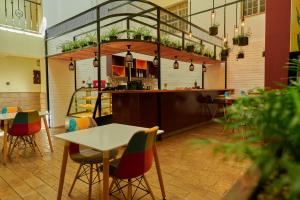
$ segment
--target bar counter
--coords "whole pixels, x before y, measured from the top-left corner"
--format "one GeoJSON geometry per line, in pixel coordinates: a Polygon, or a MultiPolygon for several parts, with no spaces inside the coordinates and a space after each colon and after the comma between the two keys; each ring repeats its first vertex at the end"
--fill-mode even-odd
{"type": "Polygon", "coordinates": [[[210,121],[212,110],[216,108],[212,100],[217,96],[224,93],[226,91],[233,91],[230,89],[182,89],[178,90],[134,90],[112,91],[103,91],[100,93],[112,93],[112,119],[113,123],[119,123],[137,126],[148,127],[158,126],[167,133],[188,128],[203,122],[210,121]]]}

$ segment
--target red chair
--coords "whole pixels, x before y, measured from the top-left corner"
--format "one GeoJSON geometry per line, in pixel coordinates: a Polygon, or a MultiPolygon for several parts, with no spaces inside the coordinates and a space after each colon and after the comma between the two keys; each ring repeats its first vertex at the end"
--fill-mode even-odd
{"type": "Polygon", "coordinates": [[[35,140],[35,134],[39,133],[41,129],[41,119],[37,111],[32,111],[30,112],[18,112],[15,117],[12,123],[12,127],[8,130],[8,133],[11,139],[10,140],[9,148],[8,152],[10,156],[12,154],[15,147],[18,147],[18,151],[20,149],[20,145],[22,141],[26,150],[27,144],[31,147],[34,152],[36,148],[39,152],[42,157],[42,154],[35,140]]]}
{"type": "Polygon", "coordinates": [[[151,168],[153,161],[153,149],[155,144],[158,127],[153,128],[135,133],[130,140],[128,145],[121,158],[112,162],[110,166],[110,175],[112,176],[113,180],[110,186],[110,195],[119,198],[114,194],[117,193],[122,194],[124,198],[130,200],[134,198],[138,189],[142,190],[147,193],[137,199],[139,199],[148,194],[150,194],[153,200],[155,198],[148,182],[145,175],[151,168]],[[128,187],[127,198],[122,189],[128,187]],[[135,192],[132,191],[132,187],[135,187],[135,192]],[[125,185],[121,184],[125,183],[125,185]]]}

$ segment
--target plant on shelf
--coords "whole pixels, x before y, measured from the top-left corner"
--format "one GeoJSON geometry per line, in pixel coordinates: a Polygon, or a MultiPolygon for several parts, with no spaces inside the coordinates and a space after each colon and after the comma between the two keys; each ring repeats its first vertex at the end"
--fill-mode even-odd
{"type": "Polygon", "coordinates": [[[188,43],[186,45],[186,51],[189,52],[194,52],[195,48],[195,44],[192,42],[188,43]]]}
{"type": "Polygon", "coordinates": [[[84,47],[89,46],[89,40],[88,42],[87,38],[82,38],[77,40],[81,48],[84,47]]]}
{"type": "Polygon", "coordinates": [[[203,55],[205,46],[202,44],[196,44],[195,46],[194,53],[201,55],[203,55]]]}
{"type": "Polygon", "coordinates": [[[100,36],[100,39],[101,43],[109,41],[109,39],[107,35],[105,34],[104,34],[100,36]]]}
{"type": "Polygon", "coordinates": [[[143,32],[144,40],[148,41],[152,41],[152,34],[151,30],[145,27],[144,26],[143,32]]]}
{"type": "Polygon", "coordinates": [[[81,45],[80,40],[76,40],[71,43],[72,47],[72,49],[76,49],[81,48],[81,45]]]}
{"type": "MultiPolygon", "coordinates": [[[[279,90],[258,90],[255,96],[244,96],[236,100],[232,106],[228,107],[226,111],[228,120],[223,119],[217,120],[228,128],[237,130],[232,138],[231,142],[217,141],[201,141],[201,143],[213,143],[216,147],[216,151],[224,153],[226,157],[234,157],[240,160],[243,159],[251,160],[252,170],[248,173],[259,178],[253,188],[249,188],[250,195],[249,199],[292,200],[300,199],[299,175],[300,173],[300,153],[299,149],[300,143],[300,80],[292,82],[290,86],[285,86],[279,90]]],[[[299,66],[300,60],[295,64],[299,66]]]]}
{"type": "Polygon", "coordinates": [[[212,53],[210,49],[206,48],[207,49],[204,49],[203,53],[204,51],[203,55],[207,57],[211,57],[212,53]]]}
{"type": "Polygon", "coordinates": [[[144,33],[144,27],[138,27],[132,31],[133,39],[138,40],[142,40],[142,37],[144,33]]]}
{"type": "Polygon", "coordinates": [[[237,55],[237,59],[243,59],[245,57],[244,52],[242,49],[240,50],[239,51],[237,55]]]}
{"type": "Polygon", "coordinates": [[[174,41],[171,42],[171,47],[172,47],[178,50],[182,50],[182,45],[180,41],[178,40],[174,41]]]}
{"type": "Polygon", "coordinates": [[[209,35],[214,36],[216,36],[218,34],[218,30],[219,24],[218,23],[214,23],[214,25],[213,23],[211,27],[209,27],[209,35]]]}
{"type": "Polygon", "coordinates": [[[160,39],[160,43],[166,46],[171,47],[172,42],[170,38],[167,36],[162,36],[160,39]]]}
{"type": "Polygon", "coordinates": [[[117,40],[119,35],[120,35],[120,31],[121,32],[119,28],[115,27],[113,27],[107,32],[109,33],[105,34],[107,37],[108,39],[112,41],[113,40],[117,40]]]}
{"type": "Polygon", "coordinates": [[[88,45],[93,45],[97,44],[97,38],[95,33],[87,33],[86,36],[86,40],[87,38],[88,45]]]}
{"type": "Polygon", "coordinates": [[[73,43],[72,41],[67,41],[65,42],[64,42],[58,46],[62,49],[62,52],[66,52],[72,50],[73,48],[72,42],[73,43]]]}

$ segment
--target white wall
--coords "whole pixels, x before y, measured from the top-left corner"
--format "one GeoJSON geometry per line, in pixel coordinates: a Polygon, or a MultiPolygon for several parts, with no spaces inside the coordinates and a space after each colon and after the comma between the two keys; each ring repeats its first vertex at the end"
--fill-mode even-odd
{"type": "Polygon", "coordinates": [[[50,114],[51,127],[56,127],[64,125],[65,117],[67,113],[69,105],[72,95],[75,90],[74,75],[74,71],[69,71],[68,66],[69,62],[50,60],[49,63],[49,90],[50,106],[51,116],[50,114]]]}

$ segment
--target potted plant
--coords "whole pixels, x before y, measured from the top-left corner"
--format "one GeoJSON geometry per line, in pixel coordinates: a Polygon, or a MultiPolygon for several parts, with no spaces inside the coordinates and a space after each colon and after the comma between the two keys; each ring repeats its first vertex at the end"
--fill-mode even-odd
{"type": "Polygon", "coordinates": [[[88,45],[93,45],[97,44],[97,38],[95,34],[96,33],[87,33],[86,35],[86,39],[88,43],[88,45]]]}
{"type": "Polygon", "coordinates": [[[237,55],[237,59],[243,59],[245,57],[244,52],[243,50],[240,50],[237,55]]]}
{"type": "Polygon", "coordinates": [[[212,24],[211,28],[210,26],[209,28],[209,35],[214,36],[216,36],[218,34],[218,30],[219,24],[216,23],[212,24]]]}
{"type": "Polygon", "coordinates": [[[177,49],[177,50],[181,50],[181,42],[178,40],[174,41],[171,41],[170,44],[171,47],[177,49]]]}
{"type": "Polygon", "coordinates": [[[220,54],[221,60],[222,61],[227,61],[227,58],[229,55],[230,48],[226,45],[224,47],[223,46],[220,54]]]}
{"type": "Polygon", "coordinates": [[[162,44],[169,47],[172,47],[171,43],[172,45],[172,42],[169,37],[165,36],[163,36],[162,38],[161,36],[160,43],[162,44]]]}
{"type": "Polygon", "coordinates": [[[238,36],[238,45],[241,46],[247,46],[249,43],[249,38],[251,34],[249,31],[246,33],[242,34],[238,36]]]}
{"type": "Polygon", "coordinates": [[[195,49],[195,45],[192,43],[187,43],[186,46],[186,51],[189,52],[194,52],[195,49]]]}
{"type": "Polygon", "coordinates": [[[119,35],[120,35],[120,30],[116,27],[112,27],[107,34],[107,37],[110,39],[108,40],[114,41],[112,40],[117,40],[119,35]]]}
{"type": "MultiPolygon", "coordinates": [[[[222,123],[228,128],[233,128],[241,131],[234,135],[232,142],[227,143],[215,141],[209,141],[217,144],[217,151],[224,152],[227,157],[235,155],[238,159],[249,159],[258,173],[258,180],[254,190],[251,187],[252,193],[247,199],[274,199],[278,200],[299,199],[300,197],[299,179],[300,167],[300,154],[299,150],[300,142],[299,138],[300,122],[300,106],[299,102],[300,96],[300,80],[292,82],[290,86],[285,87],[279,90],[258,90],[256,96],[244,96],[236,100],[234,104],[227,108],[227,120],[223,119],[217,121],[222,123]]],[[[299,66],[300,62],[299,59],[296,64],[299,66]]]]}
{"type": "Polygon", "coordinates": [[[80,46],[81,47],[85,47],[89,45],[89,42],[86,38],[82,38],[77,40],[80,46]]]}
{"type": "Polygon", "coordinates": [[[146,28],[144,28],[143,31],[144,40],[148,41],[152,41],[152,34],[150,29],[146,28]]]}
{"type": "Polygon", "coordinates": [[[76,40],[71,43],[72,49],[76,49],[81,48],[80,41],[78,40],[76,40]]]}
{"type": "Polygon", "coordinates": [[[233,45],[238,45],[239,43],[239,38],[240,37],[236,36],[232,38],[233,41],[233,45]]]}
{"type": "Polygon", "coordinates": [[[211,56],[210,55],[210,50],[209,49],[205,49],[203,55],[207,57],[211,56]]]}
{"type": "Polygon", "coordinates": [[[139,27],[134,30],[133,31],[133,39],[138,40],[142,40],[142,38],[144,31],[144,27],[139,27]]]}
{"type": "Polygon", "coordinates": [[[66,52],[72,50],[73,48],[72,41],[67,41],[63,43],[58,46],[62,49],[62,52],[66,52]]]}
{"type": "Polygon", "coordinates": [[[195,46],[194,53],[201,55],[203,55],[204,45],[202,44],[196,44],[195,46]]]}

